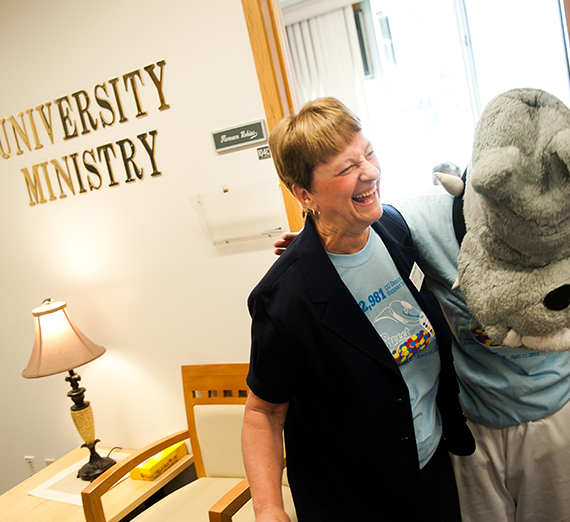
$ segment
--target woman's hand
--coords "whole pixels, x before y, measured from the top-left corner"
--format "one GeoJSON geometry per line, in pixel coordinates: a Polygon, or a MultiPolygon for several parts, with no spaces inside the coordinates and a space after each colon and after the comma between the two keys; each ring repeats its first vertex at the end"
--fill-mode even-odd
{"type": "Polygon", "coordinates": [[[298,232],[287,232],[282,235],[282,240],[277,240],[272,244],[275,248],[275,255],[281,255],[291,243],[294,238],[300,233],[298,232]]]}

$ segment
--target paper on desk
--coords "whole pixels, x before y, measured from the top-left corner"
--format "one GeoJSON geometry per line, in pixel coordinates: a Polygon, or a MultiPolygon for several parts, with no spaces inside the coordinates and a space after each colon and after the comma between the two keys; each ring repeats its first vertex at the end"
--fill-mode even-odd
{"type": "MultiPolygon", "coordinates": [[[[29,495],[70,504],[82,507],[81,492],[89,483],[77,477],[78,471],[82,466],[88,462],[89,456],[85,458],[64,470],[34,489],[28,492],[29,495]]],[[[112,452],[112,458],[116,460],[120,460],[128,456],[126,453],[112,452]]]]}

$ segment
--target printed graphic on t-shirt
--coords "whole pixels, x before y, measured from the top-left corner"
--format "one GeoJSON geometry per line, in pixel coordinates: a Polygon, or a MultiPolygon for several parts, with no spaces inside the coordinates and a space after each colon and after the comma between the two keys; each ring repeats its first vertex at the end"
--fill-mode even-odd
{"type": "MultiPolygon", "coordinates": [[[[390,351],[396,363],[400,366],[408,362],[413,363],[405,366],[408,371],[414,365],[413,361],[435,354],[438,350],[434,329],[416,301],[412,292],[413,288],[408,288],[405,280],[401,277],[395,264],[384,244],[375,234],[370,234],[365,248],[355,254],[345,255],[329,254],[329,257],[363,312],[370,321],[390,351]],[[424,350],[431,344],[430,350],[424,350]]],[[[427,359],[422,362],[424,370],[428,365],[427,359]]],[[[434,375],[437,379],[437,369],[434,375]]]]}
{"type": "MultiPolygon", "coordinates": [[[[398,365],[406,363],[415,354],[425,349],[429,344],[434,335],[434,330],[427,317],[415,304],[411,304],[403,294],[404,299],[398,299],[393,295],[405,289],[405,283],[399,278],[384,286],[386,298],[384,305],[379,311],[375,306],[373,324],[389,349],[398,365]]],[[[411,297],[407,289],[404,293],[411,297]]],[[[371,312],[373,308],[368,308],[367,312],[371,312]]]]}
{"type": "MultiPolygon", "coordinates": [[[[489,348],[489,352],[502,359],[513,361],[517,361],[517,364],[526,367],[525,371],[533,371],[536,364],[541,364],[540,359],[535,362],[529,362],[528,360],[540,358],[545,352],[531,350],[524,347],[513,348],[502,344],[498,344],[491,340],[483,329],[479,326],[475,324],[470,324],[469,329],[474,339],[468,339],[463,342],[464,346],[469,346],[477,343],[489,348]]],[[[543,371],[548,372],[548,370],[543,371]]]]}
{"type": "Polygon", "coordinates": [[[475,339],[480,343],[486,346],[491,347],[501,347],[502,345],[496,343],[491,340],[483,329],[476,325],[472,324],[471,323],[470,328],[472,333],[475,339]]]}

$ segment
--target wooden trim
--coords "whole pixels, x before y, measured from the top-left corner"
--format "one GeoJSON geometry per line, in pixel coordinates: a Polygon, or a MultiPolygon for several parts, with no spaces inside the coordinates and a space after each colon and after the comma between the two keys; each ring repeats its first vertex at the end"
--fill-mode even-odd
{"type": "MultiPolygon", "coordinates": [[[[251,494],[248,479],[246,478],[235,486],[210,508],[209,513],[209,522],[232,522],[232,518],[251,498],[251,494]]],[[[286,468],[286,456],[283,459],[283,468],[286,468]]]]}
{"type": "Polygon", "coordinates": [[[235,486],[210,508],[209,513],[209,522],[231,522],[233,515],[251,499],[251,495],[247,478],[245,478],[235,486]]]}
{"type": "MultiPolygon", "coordinates": [[[[281,119],[297,111],[297,97],[291,64],[281,12],[278,0],[241,0],[250,40],[268,127],[270,132],[281,119]]],[[[290,231],[299,231],[304,225],[300,205],[285,187],[281,185],[290,231]]]]}

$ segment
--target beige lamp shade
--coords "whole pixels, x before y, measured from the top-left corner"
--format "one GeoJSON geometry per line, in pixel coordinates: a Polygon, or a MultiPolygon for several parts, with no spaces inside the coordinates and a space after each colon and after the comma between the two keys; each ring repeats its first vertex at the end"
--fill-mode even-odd
{"type": "Polygon", "coordinates": [[[105,353],[106,349],[93,343],[79,330],[70,317],[65,302],[55,302],[47,299],[40,307],[33,310],[35,330],[35,340],[32,353],[28,365],[21,374],[26,378],[38,378],[72,370],[93,360],[105,353]]]}

